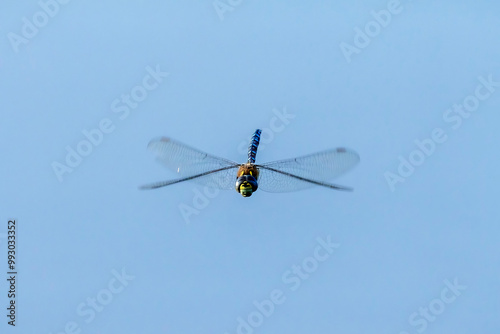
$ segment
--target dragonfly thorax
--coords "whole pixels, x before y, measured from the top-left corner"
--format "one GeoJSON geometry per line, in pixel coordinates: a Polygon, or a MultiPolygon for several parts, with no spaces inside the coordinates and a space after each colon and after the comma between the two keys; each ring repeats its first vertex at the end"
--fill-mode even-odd
{"type": "Polygon", "coordinates": [[[258,185],[257,180],[259,173],[258,168],[254,164],[248,163],[240,166],[238,171],[236,184],[235,187],[236,191],[242,194],[243,197],[249,197],[258,189],[258,185]]]}

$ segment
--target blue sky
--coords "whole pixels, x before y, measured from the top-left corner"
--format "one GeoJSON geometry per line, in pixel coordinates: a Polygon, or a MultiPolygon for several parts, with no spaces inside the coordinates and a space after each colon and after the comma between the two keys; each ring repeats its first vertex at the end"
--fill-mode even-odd
{"type": "Polygon", "coordinates": [[[2,156],[0,245],[5,276],[7,219],[16,218],[18,242],[17,330],[6,324],[7,280],[1,280],[2,333],[116,333],[127,332],[162,333],[497,333],[500,326],[500,272],[498,191],[500,99],[500,5],[491,1],[344,1],[313,3],[301,1],[199,1],[130,3],[43,0],[5,3],[0,14],[0,59],[2,116],[0,142],[2,156]],[[283,195],[259,192],[247,199],[233,191],[217,192],[189,183],[151,191],[138,191],[140,185],[175,177],[158,163],[146,148],[150,139],[165,135],[217,156],[244,162],[246,146],[255,128],[268,129],[257,156],[257,163],[289,158],[339,146],[351,147],[361,155],[360,165],[334,182],[356,189],[351,193],[315,188],[283,195]],[[72,150],[84,152],[87,156],[67,158],[72,150]]]}

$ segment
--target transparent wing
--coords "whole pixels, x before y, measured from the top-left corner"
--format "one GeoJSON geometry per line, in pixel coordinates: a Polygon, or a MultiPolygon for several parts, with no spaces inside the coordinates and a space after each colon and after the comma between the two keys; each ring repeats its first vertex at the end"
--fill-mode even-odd
{"type": "Polygon", "coordinates": [[[267,163],[258,166],[260,172],[258,181],[259,189],[269,192],[288,192],[303,189],[317,185],[325,186],[333,189],[350,190],[348,188],[331,184],[326,182],[339,176],[351,169],[359,162],[359,155],[354,151],[344,148],[334,149],[296,158],[267,163]]]}
{"type": "Polygon", "coordinates": [[[213,156],[166,137],[152,140],[147,147],[156,155],[158,161],[163,165],[178,175],[178,179],[155,183],[141,188],[155,188],[185,181],[192,180],[198,183],[221,189],[231,189],[235,187],[236,174],[236,170],[240,165],[229,160],[213,156]]]}
{"type": "Polygon", "coordinates": [[[182,182],[191,180],[199,184],[208,186],[214,188],[223,189],[225,190],[234,189],[235,185],[236,177],[236,173],[238,166],[230,166],[219,169],[210,171],[203,173],[177,179],[157,182],[141,186],[140,189],[153,189],[163,187],[174,184],[182,182]]]}

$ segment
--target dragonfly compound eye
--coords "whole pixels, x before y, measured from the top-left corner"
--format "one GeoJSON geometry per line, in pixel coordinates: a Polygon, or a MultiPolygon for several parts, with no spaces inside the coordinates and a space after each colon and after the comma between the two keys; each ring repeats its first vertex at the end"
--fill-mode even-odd
{"type": "Polygon", "coordinates": [[[258,187],[257,181],[256,180],[253,176],[249,175],[243,175],[237,179],[236,186],[236,190],[241,193],[244,197],[248,197],[252,195],[252,193],[256,191],[258,187]]]}

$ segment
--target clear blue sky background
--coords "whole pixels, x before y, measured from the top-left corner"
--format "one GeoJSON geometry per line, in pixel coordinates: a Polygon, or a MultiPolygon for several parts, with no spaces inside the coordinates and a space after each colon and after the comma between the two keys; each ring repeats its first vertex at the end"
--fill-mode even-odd
{"type": "Polygon", "coordinates": [[[36,1],[4,2],[0,11],[1,187],[0,203],[2,278],[6,271],[6,219],[18,219],[18,329],[6,325],[6,279],[1,278],[1,333],[59,333],[75,325],[83,333],[237,333],[238,318],[247,319],[256,309],[253,302],[270,298],[271,290],[281,290],[285,299],[253,333],[497,333],[500,328],[499,173],[500,86],[456,130],[442,118],[446,111],[475,92],[480,76],[500,81],[500,4],[494,1],[401,1],[399,13],[348,62],[340,47],[342,42],[354,45],[355,27],[363,29],[373,18],[371,12],[387,9],[387,1],[313,3],[302,1],[242,1],[220,18],[211,1],[192,1],[133,3],[71,1],[60,8],[37,33],[14,51],[8,33],[22,35],[23,17],[31,21],[42,8],[36,1]],[[273,194],[260,191],[246,200],[234,191],[220,192],[186,222],[178,208],[193,205],[194,194],[205,189],[189,182],[153,191],[138,191],[138,185],[173,178],[145,147],[153,137],[168,136],[218,156],[242,162],[247,158],[238,147],[258,128],[270,128],[275,112],[284,110],[295,117],[259,151],[257,162],[288,158],[338,146],[354,148],[362,158],[357,168],[334,182],[356,188],[352,194],[316,188],[293,193],[273,194]],[[81,131],[94,129],[107,117],[115,128],[60,183],[53,170],[53,161],[64,163],[67,145],[74,149],[85,138],[81,131]],[[384,173],[396,173],[402,156],[406,159],[418,148],[414,141],[429,138],[434,128],[441,128],[448,137],[413,173],[391,191],[384,173]],[[149,66],[170,73],[124,120],[112,110],[111,103],[141,84],[149,66]],[[319,238],[328,238],[341,245],[307,277],[295,291],[282,278],[313,255],[319,238]],[[87,298],[99,298],[107,303],[93,319],[77,310],[89,310],[87,298]],[[119,292],[112,294],[107,285],[120,286],[112,277],[123,270],[134,278],[119,292]],[[443,303],[441,293],[452,298],[445,281],[457,281],[462,287],[451,303],[443,303]],[[419,312],[431,305],[438,314],[427,320],[419,312]]]}

